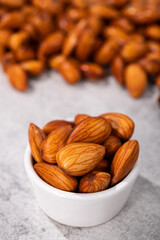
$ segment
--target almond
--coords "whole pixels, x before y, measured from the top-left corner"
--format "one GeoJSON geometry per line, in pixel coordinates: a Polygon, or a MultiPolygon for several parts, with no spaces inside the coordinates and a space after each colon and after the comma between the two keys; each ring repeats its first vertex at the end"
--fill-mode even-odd
{"type": "Polygon", "coordinates": [[[6,29],[0,29],[0,45],[5,46],[9,45],[8,44],[9,39],[12,33],[10,30],[6,29]]]}
{"type": "Polygon", "coordinates": [[[64,56],[69,56],[77,45],[78,41],[78,39],[82,31],[83,31],[87,24],[87,21],[84,19],[82,19],[76,26],[71,32],[70,30],[70,32],[66,38],[63,45],[63,49],[62,51],[64,56]]]}
{"type": "Polygon", "coordinates": [[[27,76],[25,72],[21,66],[17,64],[12,64],[14,65],[8,65],[7,68],[7,74],[10,82],[13,87],[20,91],[25,91],[27,88],[27,76]]]}
{"type": "Polygon", "coordinates": [[[19,32],[12,34],[9,39],[9,43],[8,44],[10,48],[14,51],[18,49],[19,47],[26,43],[29,39],[29,34],[27,32],[23,31],[19,31],[19,32]]]}
{"type": "Polygon", "coordinates": [[[14,52],[15,59],[19,62],[24,61],[31,60],[35,58],[36,56],[35,50],[34,50],[32,46],[22,45],[24,46],[21,46],[15,51],[14,52]]]}
{"type": "Polygon", "coordinates": [[[138,61],[139,66],[143,68],[148,74],[153,75],[157,74],[160,70],[160,61],[154,60],[155,59],[150,59],[146,57],[143,58],[138,61]]]}
{"type": "Polygon", "coordinates": [[[39,59],[43,61],[45,58],[45,57],[56,53],[60,51],[62,47],[64,39],[64,34],[62,32],[58,31],[56,32],[55,32],[49,35],[44,39],[40,45],[38,52],[39,59]]]}
{"type": "Polygon", "coordinates": [[[77,114],[75,117],[74,121],[75,125],[77,125],[83,120],[91,116],[87,115],[88,114],[77,114]]]}
{"type": "Polygon", "coordinates": [[[104,35],[106,38],[110,38],[116,40],[116,42],[120,45],[122,45],[126,43],[130,40],[130,38],[129,34],[128,34],[120,28],[115,26],[108,26],[104,28],[104,35]]]}
{"type": "Polygon", "coordinates": [[[44,160],[41,157],[40,152],[40,148],[41,144],[45,138],[46,136],[44,132],[38,127],[32,123],[31,123],[29,127],[28,133],[29,141],[30,146],[32,154],[33,157],[36,162],[41,162],[44,160]]]}
{"type": "Polygon", "coordinates": [[[0,0],[0,2],[1,4],[6,6],[10,8],[16,8],[23,7],[23,6],[26,2],[26,0],[13,0],[15,1],[11,0],[0,0]]]}
{"type": "Polygon", "coordinates": [[[106,113],[99,116],[105,118],[111,125],[113,133],[114,133],[119,137],[124,140],[128,140],[132,135],[134,130],[134,121],[133,123],[132,119],[125,115],[120,113],[106,113]]]}
{"type": "Polygon", "coordinates": [[[147,75],[145,71],[137,64],[129,64],[125,69],[124,74],[126,86],[129,92],[132,97],[137,98],[142,95],[146,88],[147,84],[147,75]]]}
{"type": "Polygon", "coordinates": [[[145,43],[135,42],[137,41],[133,41],[128,43],[122,48],[121,53],[121,55],[126,62],[130,62],[134,61],[139,58],[143,56],[146,53],[147,49],[147,45],[145,43]]]}
{"type": "Polygon", "coordinates": [[[20,28],[22,25],[24,21],[24,15],[19,11],[20,12],[16,11],[12,11],[14,12],[10,12],[3,15],[0,22],[0,28],[9,28],[13,29],[20,28]]]}
{"type": "Polygon", "coordinates": [[[145,30],[145,35],[150,38],[156,40],[160,40],[160,26],[157,24],[153,24],[155,25],[149,25],[145,30]]]}
{"type": "Polygon", "coordinates": [[[21,67],[26,71],[26,73],[30,74],[28,75],[36,76],[43,72],[44,68],[44,64],[40,61],[38,60],[28,60],[30,61],[26,61],[21,63],[21,67]]]}
{"type": "Polygon", "coordinates": [[[90,193],[102,191],[106,189],[109,185],[111,177],[109,173],[97,171],[94,171],[90,173],[83,177],[80,181],[78,190],[82,193],[90,193]]]}
{"type": "Polygon", "coordinates": [[[66,173],[73,176],[81,176],[93,170],[103,158],[105,154],[105,147],[102,146],[97,144],[91,143],[75,143],[67,145],[58,152],[56,156],[56,160],[59,167],[66,173]]]}
{"type": "Polygon", "coordinates": [[[78,65],[76,64],[72,61],[68,59],[65,60],[59,64],[59,65],[58,69],[60,73],[61,73],[63,77],[68,83],[73,84],[74,84],[80,81],[81,77],[81,73],[78,65]]]}
{"type": "Polygon", "coordinates": [[[55,120],[53,121],[52,121],[46,124],[43,128],[43,132],[47,134],[48,134],[60,127],[65,126],[69,126],[73,127],[74,125],[74,123],[69,121],[63,120],[55,120]]]}
{"type": "Polygon", "coordinates": [[[88,13],[86,9],[85,10],[81,9],[73,8],[68,8],[66,12],[67,17],[73,21],[78,21],[84,18],[88,15],[88,13]]]}
{"type": "Polygon", "coordinates": [[[59,150],[65,146],[65,144],[70,132],[71,132],[72,128],[69,124],[68,126],[62,126],[51,132],[46,138],[41,146],[41,155],[44,160],[49,163],[55,164],[56,162],[56,154],[59,150]]]}
{"type": "Polygon", "coordinates": [[[148,41],[147,44],[148,45],[148,49],[152,52],[160,52],[160,43],[155,41],[148,41]]]}
{"type": "Polygon", "coordinates": [[[34,168],[38,175],[47,183],[54,187],[65,191],[69,191],[72,192],[76,190],[77,188],[78,182],[76,178],[77,177],[73,177],[66,174],[63,171],[62,172],[58,166],[49,164],[44,162],[42,162],[34,165],[34,168]]]}
{"type": "Polygon", "coordinates": [[[99,65],[95,63],[84,63],[80,65],[80,68],[85,78],[87,78],[93,80],[98,80],[102,78],[104,78],[104,77],[106,74],[103,68],[99,65]]]}
{"type": "Polygon", "coordinates": [[[124,177],[126,177],[129,172],[131,171],[135,164],[138,158],[139,152],[139,144],[137,140],[130,140],[122,145],[116,153],[113,159],[111,166],[111,174],[112,178],[111,181],[111,185],[114,185],[121,181],[124,177]]]}
{"type": "Polygon", "coordinates": [[[116,19],[111,22],[111,24],[120,28],[126,32],[129,33],[133,31],[134,30],[134,26],[131,22],[131,21],[126,18],[122,17],[117,19],[116,19]]]}
{"type": "Polygon", "coordinates": [[[115,77],[117,81],[120,85],[124,84],[124,69],[125,65],[123,60],[121,56],[120,55],[116,55],[113,59],[111,63],[111,69],[112,73],[115,77]]]}
{"type": "Polygon", "coordinates": [[[94,57],[95,62],[99,63],[100,64],[105,65],[109,63],[112,59],[116,53],[118,49],[118,45],[113,41],[111,40],[107,40],[109,41],[105,41],[98,51],[96,53],[94,57]]]}
{"type": "Polygon", "coordinates": [[[85,29],[81,34],[78,40],[76,51],[76,55],[77,57],[80,61],[84,61],[88,59],[92,53],[96,40],[94,32],[90,29],[85,29]]]}
{"type": "Polygon", "coordinates": [[[67,141],[67,145],[68,144],[76,142],[85,142],[96,143],[100,144],[104,142],[110,134],[111,130],[111,126],[110,125],[105,119],[97,117],[88,117],[82,121],[74,128],[69,137],[67,141]]]}
{"type": "Polygon", "coordinates": [[[58,69],[60,64],[65,60],[65,56],[61,55],[57,55],[52,57],[51,57],[49,61],[49,66],[53,69],[59,70],[58,69]]]}
{"type": "Polygon", "coordinates": [[[121,144],[121,143],[120,139],[116,136],[109,136],[103,144],[104,147],[105,145],[106,151],[106,156],[108,157],[114,155],[116,151],[120,148],[121,144]]]}
{"type": "Polygon", "coordinates": [[[104,159],[102,160],[101,160],[95,168],[94,171],[101,171],[104,172],[102,171],[107,172],[105,171],[109,170],[110,165],[110,161],[108,159],[104,159]]]}
{"type": "Polygon", "coordinates": [[[90,8],[90,13],[95,16],[106,19],[114,19],[118,17],[119,16],[119,12],[116,10],[110,7],[105,6],[96,4],[92,6],[92,4],[90,8]]]}
{"type": "MultiPolygon", "coordinates": [[[[13,64],[15,64],[15,58],[13,53],[11,52],[4,53],[4,51],[2,52],[3,53],[1,57],[1,62],[3,69],[4,72],[7,72],[8,65],[9,66],[13,64]]],[[[4,50],[4,47],[3,49],[4,50]]]]}

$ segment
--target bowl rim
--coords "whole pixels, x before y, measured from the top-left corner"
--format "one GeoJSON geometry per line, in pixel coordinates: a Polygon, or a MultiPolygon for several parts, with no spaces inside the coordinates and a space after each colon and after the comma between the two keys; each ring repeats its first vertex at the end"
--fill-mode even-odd
{"type": "Polygon", "coordinates": [[[40,178],[33,168],[33,164],[31,152],[29,144],[28,143],[24,156],[24,166],[29,179],[30,179],[31,182],[37,185],[42,189],[48,192],[48,193],[56,195],[60,197],[72,199],[85,200],[91,200],[99,198],[105,198],[108,196],[116,194],[119,192],[123,191],[129,185],[134,182],[138,175],[139,169],[139,163],[140,161],[138,159],[135,165],[128,175],[119,183],[116,185],[108,189],[98,192],[93,193],[89,193],[85,194],[86,193],[81,193],[69,192],[58,189],[50,185],[40,178]]]}

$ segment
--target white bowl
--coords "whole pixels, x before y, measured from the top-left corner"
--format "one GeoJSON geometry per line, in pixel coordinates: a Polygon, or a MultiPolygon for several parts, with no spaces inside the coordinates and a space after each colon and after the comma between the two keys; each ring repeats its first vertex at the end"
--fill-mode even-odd
{"type": "Polygon", "coordinates": [[[88,227],[98,225],[110,220],[121,211],[125,204],[128,198],[134,183],[137,177],[138,173],[139,165],[138,161],[131,172],[127,175],[125,179],[115,186],[109,189],[100,192],[87,194],[83,193],[75,193],[63,191],[55,188],[51,186],[45,182],[38,176],[33,167],[33,163],[30,148],[28,144],[25,152],[24,161],[25,168],[29,179],[32,183],[35,195],[38,203],[41,208],[49,217],[58,222],[66,225],[80,227],[88,227]]]}

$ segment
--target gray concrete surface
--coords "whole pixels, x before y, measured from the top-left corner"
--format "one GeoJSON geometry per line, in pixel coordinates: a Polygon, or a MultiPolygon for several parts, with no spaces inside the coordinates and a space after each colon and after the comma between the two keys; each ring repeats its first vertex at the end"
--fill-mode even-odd
{"type": "Polygon", "coordinates": [[[156,102],[158,91],[156,88],[148,89],[142,98],[135,100],[129,97],[128,93],[117,85],[112,77],[98,83],[87,82],[83,82],[75,86],[68,86],[57,73],[51,72],[46,73],[38,78],[30,81],[30,89],[25,93],[20,93],[14,90],[10,87],[4,74],[0,70],[0,135],[1,139],[0,164],[0,240],[36,240],[40,239],[49,240],[78,240],[82,239],[91,240],[129,240],[133,239],[146,240],[160,240],[160,109],[156,102]],[[33,122],[41,127],[47,122],[53,119],[73,117],[76,113],[84,113],[95,115],[111,111],[115,111],[125,113],[129,115],[134,119],[136,126],[135,132],[133,137],[139,140],[141,148],[140,158],[141,164],[140,174],[135,184],[129,200],[121,213],[109,222],[93,228],[74,228],[65,226],[55,222],[48,218],[38,207],[33,194],[31,186],[24,171],[23,160],[24,151],[27,144],[27,132],[29,123],[33,122]]]}

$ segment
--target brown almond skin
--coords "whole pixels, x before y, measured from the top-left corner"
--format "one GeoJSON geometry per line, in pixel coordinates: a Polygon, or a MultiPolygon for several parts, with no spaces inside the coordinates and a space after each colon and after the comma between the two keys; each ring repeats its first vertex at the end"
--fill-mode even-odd
{"type": "Polygon", "coordinates": [[[15,64],[7,66],[7,74],[10,82],[12,86],[16,89],[20,91],[26,91],[28,85],[28,81],[26,73],[21,66],[17,64],[15,64]]]}
{"type": "Polygon", "coordinates": [[[60,64],[65,60],[65,56],[61,55],[58,55],[51,57],[49,61],[49,66],[50,68],[58,70],[60,64]]]}
{"type": "Polygon", "coordinates": [[[44,69],[44,65],[41,61],[37,60],[27,60],[29,61],[25,61],[21,63],[22,68],[26,71],[27,74],[34,76],[36,76],[42,73],[44,69]]]}
{"type": "Polygon", "coordinates": [[[65,144],[70,132],[71,132],[72,128],[69,124],[68,126],[62,126],[51,132],[46,138],[41,146],[41,155],[44,160],[49,163],[55,164],[56,162],[56,154],[61,148],[65,146],[65,144]]]}
{"type": "Polygon", "coordinates": [[[56,120],[52,121],[46,124],[43,128],[43,132],[46,134],[48,134],[60,127],[65,126],[69,126],[74,127],[74,123],[69,121],[63,120],[56,120]]]}
{"type": "Polygon", "coordinates": [[[120,141],[119,137],[115,136],[109,136],[103,144],[104,147],[105,145],[106,151],[106,157],[109,157],[115,154],[116,151],[120,148],[121,144],[121,139],[120,141]]]}
{"type": "Polygon", "coordinates": [[[105,6],[101,5],[94,5],[90,7],[90,13],[95,16],[106,19],[114,19],[118,17],[119,16],[119,12],[116,10],[110,7],[105,6]]]}
{"type": "Polygon", "coordinates": [[[104,159],[102,160],[101,160],[95,168],[94,171],[98,171],[107,172],[105,171],[109,170],[110,166],[110,161],[108,159],[104,159]]]}
{"type": "Polygon", "coordinates": [[[88,117],[82,121],[74,128],[69,137],[67,141],[67,145],[68,144],[76,142],[82,142],[95,143],[100,144],[104,142],[110,134],[111,132],[111,127],[109,123],[103,118],[95,117],[88,117]]]}
{"type": "Polygon", "coordinates": [[[68,174],[72,176],[81,176],[93,170],[103,158],[105,154],[105,147],[102,146],[97,144],[91,143],[73,143],[68,145],[67,145],[63,148],[57,153],[56,158],[57,163],[61,170],[68,174]]]}
{"type": "Polygon", "coordinates": [[[104,70],[99,64],[93,63],[84,63],[80,65],[80,68],[85,78],[87,78],[93,80],[98,80],[104,78],[106,74],[104,70]]]}
{"type": "Polygon", "coordinates": [[[116,42],[120,45],[124,45],[126,43],[130,40],[130,38],[129,34],[128,34],[120,28],[115,26],[111,26],[113,25],[109,26],[108,26],[104,28],[104,34],[105,38],[108,38],[106,39],[110,38],[116,40],[116,42]]]}
{"type": "Polygon", "coordinates": [[[145,90],[147,86],[147,75],[145,71],[137,64],[129,64],[125,69],[124,74],[126,86],[130,94],[133,98],[137,98],[141,96],[145,90]]]}
{"type": "Polygon", "coordinates": [[[145,30],[145,35],[150,38],[154,40],[160,40],[160,26],[157,24],[153,24],[155,25],[149,25],[145,30]]]}
{"type": "Polygon", "coordinates": [[[15,64],[15,58],[13,53],[11,52],[4,53],[3,51],[4,54],[1,56],[1,62],[3,69],[3,70],[6,74],[8,66],[15,64]]]}
{"type": "MultiPolygon", "coordinates": [[[[153,60],[146,57],[142,58],[138,61],[139,66],[143,68],[148,74],[153,75],[157,74],[160,70],[160,61],[154,60],[153,58],[153,60]]],[[[160,52],[159,53],[160,55],[160,52]]]]}
{"type": "Polygon", "coordinates": [[[10,48],[14,51],[15,51],[21,46],[25,44],[29,39],[29,34],[27,32],[23,31],[18,31],[20,32],[14,33],[12,34],[9,39],[9,43],[8,44],[10,48]]]}
{"type": "Polygon", "coordinates": [[[79,186],[78,188],[79,192],[84,193],[90,193],[97,192],[105,190],[109,186],[111,178],[111,175],[109,173],[98,171],[94,171],[84,176],[80,181],[79,186]]]}
{"type": "Polygon", "coordinates": [[[32,154],[32,155],[36,162],[42,162],[43,160],[40,154],[40,148],[41,144],[46,137],[45,133],[37,126],[35,124],[31,123],[28,130],[28,135],[30,147],[32,154]]]}
{"type": "Polygon", "coordinates": [[[76,54],[77,58],[81,61],[83,61],[87,60],[90,56],[93,50],[96,40],[96,38],[94,33],[91,29],[87,29],[83,31],[79,39],[78,38],[78,42],[76,50],[76,54]]]}
{"type": "Polygon", "coordinates": [[[60,51],[62,47],[64,39],[64,34],[62,32],[58,31],[56,32],[55,32],[49,35],[44,39],[40,45],[38,53],[39,59],[43,60],[41,61],[45,60],[45,57],[50,55],[53,54],[54,54],[60,51]]]}
{"type": "Polygon", "coordinates": [[[36,59],[36,54],[34,48],[33,50],[32,46],[23,45],[21,46],[15,51],[14,52],[15,57],[16,61],[20,62],[34,59],[35,57],[36,59]]]}
{"type": "Polygon", "coordinates": [[[73,84],[74,84],[80,81],[81,77],[81,73],[78,65],[73,62],[74,61],[68,60],[67,59],[65,60],[61,63],[59,65],[58,69],[60,73],[61,73],[63,77],[68,83],[73,84]]]}
{"type": "Polygon", "coordinates": [[[123,85],[124,83],[124,72],[125,64],[121,56],[120,55],[116,55],[113,59],[111,63],[111,69],[112,73],[115,77],[117,81],[120,85],[123,85]]]}
{"type": "Polygon", "coordinates": [[[124,60],[124,61],[129,62],[135,61],[136,60],[141,57],[146,53],[148,49],[147,50],[147,46],[144,42],[142,43],[134,41],[132,41],[128,43],[122,48],[121,53],[121,55],[124,60]]]}
{"type": "Polygon", "coordinates": [[[111,125],[112,131],[120,138],[124,140],[128,140],[132,135],[134,130],[134,124],[133,120],[126,115],[119,113],[106,113],[99,116],[105,118],[111,125]]]}
{"type": "Polygon", "coordinates": [[[105,41],[98,51],[96,53],[94,57],[94,61],[97,63],[104,65],[107,65],[112,59],[116,53],[118,48],[118,45],[114,42],[116,41],[109,40],[107,41],[105,41]]]}
{"type": "Polygon", "coordinates": [[[88,114],[77,114],[75,117],[74,121],[75,125],[77,125],[83,120],[91,116],[87,115],[88,114]]]}
{"type": "Polygon", "coordinates": [[[111,174],[112,178],[111,181],[111,185],[114,185],[121,181],[124,177],[126,177],[129,172],[131,171],[135,164],[138,158],[139,154],[139,144],[137,140],[130,140],[123,144],[116,153],[113,159],[111,166],[111,174]]]}
{"type": "Polygon", "coordinates": [[[49,164],[44,162],[42,162],[34,165],[34,168],[36,172],[45,182],[58,189],[71,192],[76,191],[78,183],[78,182],[76,178],[77,177],[73,177],[66,174],[56,165],[49,164]]]}

